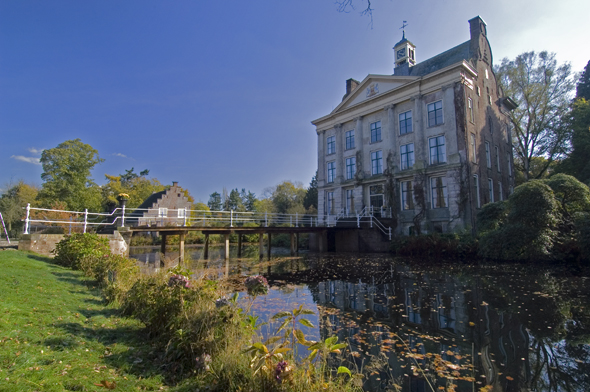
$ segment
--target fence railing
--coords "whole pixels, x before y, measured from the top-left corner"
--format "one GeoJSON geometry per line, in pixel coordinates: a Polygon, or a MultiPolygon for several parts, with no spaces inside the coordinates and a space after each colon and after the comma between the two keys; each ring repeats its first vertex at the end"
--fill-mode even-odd
{"type": "Polygon", "coordinates": [[[97,228],[103,226],[185,226],[218,227],[222,226],[231,227],[275,227],[279,226],[294,227],[316,227],[320,224],[316,215],[302,214],[286,214],[262,212],[222,211],[210,211],[185,209],[166,209],[162,208],[150,209],[131,209],[123,207],[118,207],[110,213],[101,213],[62,210],[48,209],[32,207],[28,204],[26,210],[24,234],[29,234],[32,225],[43,226],[59,226],[65,229],[86,232],[91,228],[97,228]]]}
{"type": "Polygon", "coordinates": [[[200,210],[155,208],[147,209],[118,207],[109,213],[97,213],[86,210],[82,212],[78,211],[58,210],[32,207],[28,203],[26,211],[24,234],[29,234],[32,225],[43,226],[59,226],[72,232],[81,230],[84,234],[91,228],[97,228],[107,226],[144,226],[219,227],[277,227],[281,226],[290,227],[303,227],[336,226],[339,219],[356,217],[357,227],[361,228],[361,222],[369,222],[371,227],[375,226],[391,239],[391,229],[378,220],[376,213],[381,217],[391,216],[391,209],[367,207],[353,215],[348,211],[342,210],[338,215],[327,215],[322,222],[316,215],[302,214],[288,214],[261,212],[224,211],[212,211],[200,210]]]}

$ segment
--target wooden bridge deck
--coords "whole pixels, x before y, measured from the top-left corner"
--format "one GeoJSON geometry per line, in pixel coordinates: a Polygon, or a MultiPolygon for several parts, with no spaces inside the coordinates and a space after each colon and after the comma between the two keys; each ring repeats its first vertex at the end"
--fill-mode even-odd
{"type": "MultiPolygon", "coordinates": [[[[209,235],[224,235],[224,240],[225,258],[229,259],[229,234],[238,234],[238,257],[241,257],[242,243],[242,236],[249,234],[259,234],[259,254],[261,259],[264,255],[264,234],[267,234],[267,255],[270,260],[271,252],[271,239],[273,234],[289,234],[291,238],[290,245],[291,255],[298,254],[299,234],[306,233],[321,233],[327,230],[354,230],[355,228],[344,227],[342,228],[315,227],[311,226],[299,227],[272,226],[266,227],[239,227],[241,226],[232,227],[187,226],[133,226],[125,228],[133,233],[157,232],[162,238],[161,249],[161,253],[165,255],[166,251],[166,237],[170,235],[177,235],[180,237],[179,246],[179,261],[183,263],[184,257],[185,236],[191,231],[201,231],[205,236],[205,242],[204,257],[208,259],[209,247],[209,235]]],[[[320,252],[323,251],[320,244],[320,252]]]]}

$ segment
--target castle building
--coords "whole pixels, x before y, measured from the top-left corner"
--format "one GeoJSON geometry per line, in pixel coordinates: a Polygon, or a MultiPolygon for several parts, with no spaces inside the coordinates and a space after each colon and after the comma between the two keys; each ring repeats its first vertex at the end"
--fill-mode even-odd
{"type": "Polygon", "coordinates": [[[486,203],[505,199],[512,191],[514,181],[511,133],[506,113],[517,106],[510,98],[504,97],[492,69],[492,54],[484,21],[479,16],[469,20],[471,39],[423,62],[418,62],[416,46],[404,36],[394,47],[395,65],[393,75],[370,74],[361,82],[351,79],[346,80],[346,92],[340,104],[329,114],[313,121],[318,137],[318,215],[326,223],[331,217],[352,216],[370,208],[376,214],[390,219],[397,234],[444,232],[474,227],[477,210],[486,203]]]}

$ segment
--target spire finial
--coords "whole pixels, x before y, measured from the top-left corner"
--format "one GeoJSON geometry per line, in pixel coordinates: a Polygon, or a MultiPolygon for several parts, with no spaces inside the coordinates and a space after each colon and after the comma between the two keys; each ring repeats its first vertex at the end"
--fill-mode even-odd
{"type": "Polygon", "coordinates": [[[403,38],[401,39],[405,38],[405,27],[407,27],[408,26],[407,21],[404,20],[401,28],[399,28],[403,30],[403,38]]]}

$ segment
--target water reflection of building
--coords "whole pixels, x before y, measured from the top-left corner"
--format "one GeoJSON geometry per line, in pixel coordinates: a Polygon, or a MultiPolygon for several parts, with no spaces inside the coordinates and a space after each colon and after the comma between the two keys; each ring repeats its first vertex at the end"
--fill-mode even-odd
{"type": "MultiPolygon", "coordinates": [[[[312,291],[320,309],[321,331],[322,338],[337,334],[340,341],[348,340],[352,351],[359,353],[353,360],[357,366],[379,356],[386,358],[388,371],[378,372],[368,379],[366,387],[371,390],[378,390],[389,376],[402,377],[404,390],[411,391],[427,390],[428,386],[420,376],[415,376],[401,354],[405,349],[391,342],[395,333],[403,338],[415,354],[438,353],[444,361],[457,366],[474,364],[476,372],[475,383],[458,382],[459,390],[470,390],[488,385],[499,391],[521,391],[519,385],[525,385],[530,373],[528,358],[529,336],[517,317],[510,314],[498,312],[483,301],[478,290],[469,288],[450,275],[418,274],[407,271],[397,271],[394,280],[378,284],[370,282],[350,282],[339,280],[320,282],[312,291]],[[516,381],[506,385],[506,375],[516,381]]],[[[465,367],[460,374],[470,376],[471,372],[465,367]]]]}

